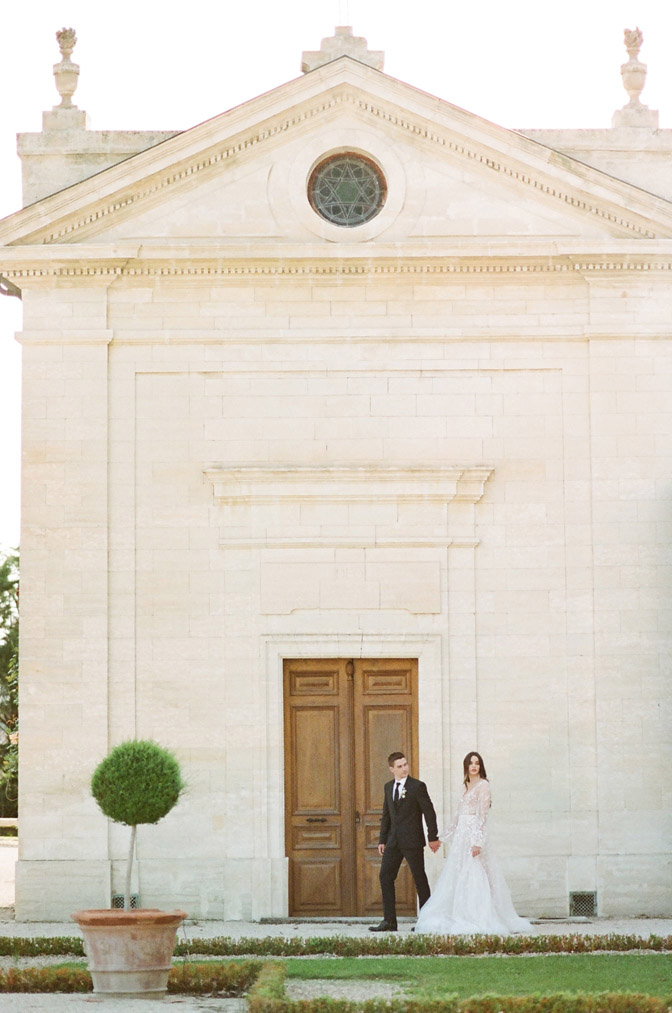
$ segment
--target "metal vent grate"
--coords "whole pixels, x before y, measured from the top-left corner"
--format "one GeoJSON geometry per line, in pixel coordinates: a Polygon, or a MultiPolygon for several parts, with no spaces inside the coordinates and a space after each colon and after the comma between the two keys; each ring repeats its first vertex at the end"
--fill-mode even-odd
{"type": "MultiPolygon", "coordinates": [[[[124,909],[124,894],[113,894],[111,906],[114,909],[124,909]]],[[[131,909],[135,909],[139,907],[139,894],[131,894],[130,899],[130,903],[131,909]]]]}
{"type": "Polygon", "coordinates": [[[569,896],[569,912],[571,917],[595,917],[597,914],[597,894],[594,892],[571,892],[569,896]]]}

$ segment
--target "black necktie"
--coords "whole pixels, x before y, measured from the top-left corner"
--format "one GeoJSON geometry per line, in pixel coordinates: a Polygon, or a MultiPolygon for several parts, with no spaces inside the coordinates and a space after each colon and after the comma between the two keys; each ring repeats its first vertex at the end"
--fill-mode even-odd
{"type": "Polygon", "coordinates": [[[398,780],[395,784],[394,796],[393,800],[396,804],[399,800],[400,790],[400,783],[398,780]]]}

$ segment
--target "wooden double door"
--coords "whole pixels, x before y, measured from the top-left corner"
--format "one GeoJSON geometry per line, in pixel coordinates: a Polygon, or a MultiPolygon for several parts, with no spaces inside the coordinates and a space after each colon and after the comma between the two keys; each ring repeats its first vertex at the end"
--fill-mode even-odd
{"type": "MultiPolygon", "coordinates": [[[[285,821],[287,854],[289,858],[289,915],[304,916],[374,916],[382,912],[379,880],[380,857],[377,850],[384,784],[390,777],[387,758],[392,751],[401,750],[408,756],[412,774],[417,777],[417,660],[305,659],[284,662],[285,821]]],[[[397,913],[415,914],[416,896],[410,872],[404,862],[397,881],[397,913]]]]}

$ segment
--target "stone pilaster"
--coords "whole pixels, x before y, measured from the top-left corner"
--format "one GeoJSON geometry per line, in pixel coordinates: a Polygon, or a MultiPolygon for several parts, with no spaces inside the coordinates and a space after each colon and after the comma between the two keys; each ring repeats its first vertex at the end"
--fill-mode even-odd
{"type": "Polygon", "coordinates": [[[109,903],[108,826],[90,796],[89,781],[94,766],[107,752],[108,687],[107,682],[107,350],[109,335],[105,327],[105,290],[81,288],[46,290],[24,287],[25,330],[18,337],[23,346],[23,490],[20,705],[22,718],[20,772],[21,851],[17,871],[17,919],[65,919],[77,906],[96,907],[109,903]]]}

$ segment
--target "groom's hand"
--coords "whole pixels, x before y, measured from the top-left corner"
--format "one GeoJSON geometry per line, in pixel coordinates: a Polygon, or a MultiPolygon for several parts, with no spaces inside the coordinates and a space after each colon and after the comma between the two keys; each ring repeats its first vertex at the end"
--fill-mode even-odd
{"type": "Polygon", "coordinates": [[[441,846],[440,839],[435,841],[429,841],[429,847],[433,853],[437,852],[441,846]]]}
{"type": "Polygon", "coordinates": [[[385,844],[379,844],[378,847],[379,855],[383,856],[385,849],[385,844]]]}

